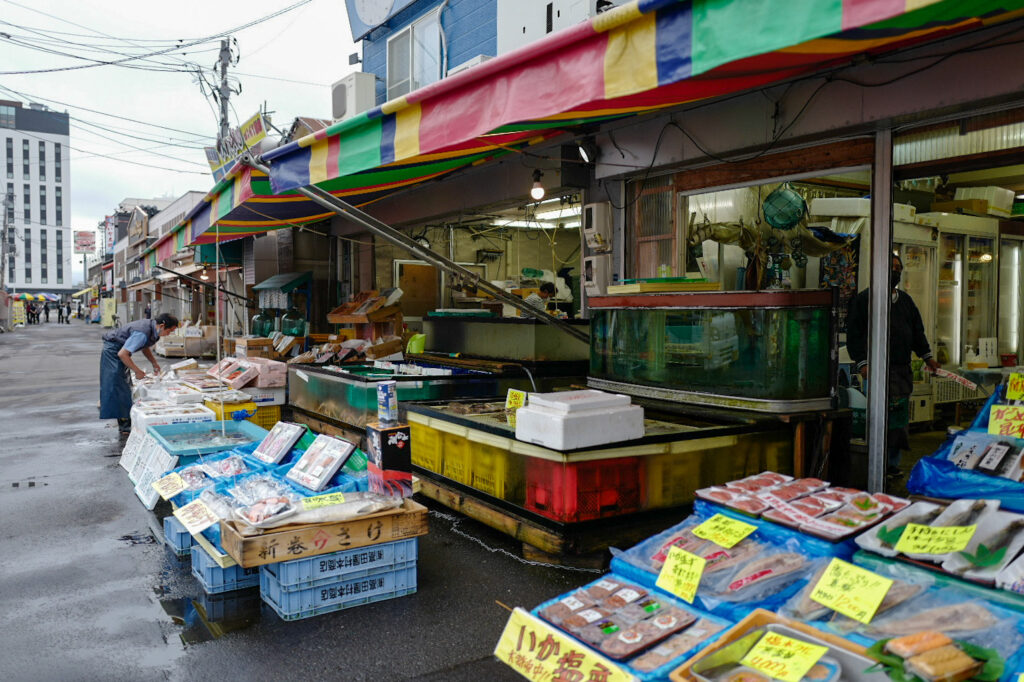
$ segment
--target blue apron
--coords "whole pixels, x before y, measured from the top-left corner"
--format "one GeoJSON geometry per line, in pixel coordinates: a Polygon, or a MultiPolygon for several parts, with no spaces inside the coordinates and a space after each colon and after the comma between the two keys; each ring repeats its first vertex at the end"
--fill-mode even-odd
{"type": "Polygon", "coordinates": [[[128,420],[133,402],[131,394],[130,377],[131,370],[122,362],[118,355],[124,344],[105,340],[101,356],[100,369],[100,419],[124,418],[128,420]]]}

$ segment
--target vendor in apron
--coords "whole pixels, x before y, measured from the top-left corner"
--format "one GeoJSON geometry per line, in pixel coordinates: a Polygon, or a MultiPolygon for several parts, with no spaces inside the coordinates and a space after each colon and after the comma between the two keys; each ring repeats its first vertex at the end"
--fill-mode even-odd
{"type": "Polygon", "coordinates": [[[152,364],[155,373],[160,374],[160,368],[150,348],[161,337],[168,335],[178,327],[178,319],[165,313],[154,319],[137,320],[103,335],[104,345],[101,357],[100,374],[100,419],[117,419],[120,432],[125,435],[130,432],[130,412],[132,401],[129,371],[140,380],[146,375],[132,359],[132,354],[140,350],[152,364]]]}
{"type": "MultiPolygon", "coordinates": [[[[933,357],[919,310],[909,295],[897,288],[903,272],[903,263],[899,256],[894,255],[891,264],[892,303],[890,313],[888,391],[889,407],[887,442],[887,476],[899,476],[901,472],[899,465],[901,450],[909,450],[909,399],[914,389],[911,365],[911,353],[916,354],[932,372],[940,366],[933,357]]],[[[869,289],[861,292],[851,300],[848,317],[847,334],[847,350],[860,375],[866,379],[868,370],[867,358],[869,289]]]]}

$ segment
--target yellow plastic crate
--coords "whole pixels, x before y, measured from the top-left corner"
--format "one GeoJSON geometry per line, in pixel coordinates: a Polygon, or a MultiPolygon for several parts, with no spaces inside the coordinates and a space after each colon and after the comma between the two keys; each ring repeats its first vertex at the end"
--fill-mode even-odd
{"type": "MultiPolygon", "coordinates": [[[[704,455],[699,452],[676,452],[659,455],[652,455],[647,458],[647,507],[670,507],[686,504],[693,501],[694,497],[693,493],[700,481],[701,465],[704,455]]],[[[716,448],[713,452],[720,450],[716,448]]]]}
{"type": "Polygon", "coordinates": [[[412,463],[434,473],[442,474],[442,465],[443,459],[442,452],[441,433],[435,429],[410,419],[411,451],[411,457],[412,463]]]}
{"type": "Polygon", "coordinates": [[[223,413],[219,402],[206,401],[204,405],[215,412],[217,420],[231,420],[233,413],[243,410],[251,414],[247,420],[269,431],[281,419],[281,406],[259,406],[253,402],[229,403],[223,404],[223,413]]]}
{"type": "MultiPolygon", "coordinates": [[[[243,410],[253,415],[257,410],[257,406],[255,402],[222,403],[208,400],[203,404],[208,408],[214,412],[216,416],[214,419],[228,421],[232,420],[232,415],[238,411],[243,410]]],[[[251,417],[247,420],[253,421],[251,417]]]]}
{"type": "Polygon", "coordinates": [[[506,449],[498,446],[471,441],[471,487],[497,498],[519,504],[524,503],[525,491],[524,458],[513,454],[506,449]]]}
{"type": "Polygon", "coordinates": [[[471,469],[472,451],[470,442],[463,436],[445,432],[442,435],[443,469],[441,473],[446,477],[454,481],[467,485],[471,484],[471,469]]]}
{"type": "Polygon", "coordinates": [[[281,420],[281,406],[277,405],[269,406],[266,405],[257,407],[255,415],[248,420],[265,429],[270,430],[281,420]]]}

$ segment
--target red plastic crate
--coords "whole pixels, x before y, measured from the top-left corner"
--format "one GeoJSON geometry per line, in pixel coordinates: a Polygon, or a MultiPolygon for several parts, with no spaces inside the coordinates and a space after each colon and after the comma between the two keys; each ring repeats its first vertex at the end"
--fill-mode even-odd
{"type": "Polygon", "coordinates": [[[526,509],[561,522],[577,522],[608,517],[639,511],[643,500],[644,476],[643,457],[633,457],[570,463],[555,462],[533,457],[526,457],[526,509]]]}

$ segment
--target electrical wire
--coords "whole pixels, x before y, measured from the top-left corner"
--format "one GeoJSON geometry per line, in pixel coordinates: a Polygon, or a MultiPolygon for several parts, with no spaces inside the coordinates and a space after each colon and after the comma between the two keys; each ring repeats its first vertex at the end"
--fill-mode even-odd
{"type": "MultiPolygon", "coordinates": [[[[88,158],[97,157],[143,167],[154,168],[171,172],[203,175],[207,176],[208,172],[169,168],[125,159],[119,159],[111,155],[82,149],[70,145],[66,145],[68,149],[89,155],[88,158]]],[[[23,135],[47,142],[51,141],[23,131],[18,131],[23,135]]],[[[79,160],[87,157],[78,157],[79,160]]]]}

